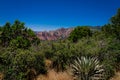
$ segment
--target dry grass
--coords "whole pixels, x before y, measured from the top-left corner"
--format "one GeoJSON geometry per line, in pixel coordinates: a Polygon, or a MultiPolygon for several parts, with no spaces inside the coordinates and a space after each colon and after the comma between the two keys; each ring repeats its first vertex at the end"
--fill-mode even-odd
{"type": "Polygon", "coordinates": [[[47,59],[45,61],[45,65],[47,69],[50,69],[52,66],[52,61],[47,59]]]}
{"type": "Polygon", "coordinates": [[[109,80],[120,80],[120,71],[118,72],[117,72],[115,76],[109,80]]]}
{"type": "Polygon", "coordinates": [[[0,80],[2,80],[4,76],[1,72],[0,75],[0,80]]]}
{"type": "MultiPolygon", "coordinates": [[[[56,71],[52,70],[50,70],[47,75],[42,75],[38,76],[37,80],[74,80],[74,78],[67,72],[59,72],[57,73],[56,71]]],[[[109,80],[120,80],[120,72],[117,72],[115,76],[109,80]]]]}
{"type": "Polygon", "coordinates": [[[52,65],[52,61],[50,60],[45,60],[46,66],[48,70],[48,73],[45,75],[39,75],[37,78],[37,80],[74,80],[69,71],[60,72],[56,72],[54,69],[50,69],[51,65],[52,65]]]}
{"type": "MultiPolygon", "coordinates": [[[[39,75],[37,78],[37,80],[73,80],[75,79],[71,76],[70,71],[58,72],[57,72],[53,69],[51,70],[50,68],[52,64],[52,61],[48,60],[45,60],[46,66],[48,70],[49,68],[47,75],[39,75]]],[[[120,71],[118,72],[117,72],[115,76],[109,80],[120,80],[120,71]]]]}
{"type": "MultiPolygon", "coordinates": [[[[74,80],[74,79],[71,74],[70,70],[62,72],[57,72],[53,69],[50,69],[51,65],[52,65],[52,61],[48,60],[45,60],[46,66],[48,70],[48,73],[45,75],[39,75],[37,78],[37,80],[74,80]]],[[[112,78],[109,80],[120,80],[120,71],[116,73],[116,75],[112,78]]],[[[2,80],[3,76],[2,72],[1,74],[0,72],[0,80],[2,80]]]]}
{"type": "Polygon", "coordinates": [[[66,72],[68,71],[62,72],[57,72],[54,70],[49,70],[47,75],[42,75],[38,76],[37,80],[74,80],[72,76],[71,77],[70,73],[66,72]]]}

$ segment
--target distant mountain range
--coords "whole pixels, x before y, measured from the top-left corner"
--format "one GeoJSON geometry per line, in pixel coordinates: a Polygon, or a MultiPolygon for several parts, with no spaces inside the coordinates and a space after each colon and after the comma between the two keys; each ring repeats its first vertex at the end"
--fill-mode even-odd
{"type": "Polygon", "coordinates": [[[73,28],[60,28],[62,29],[52,30],[54,31],[50,31],[46,32],[48,31],[36,32],[37,37],[42,40],[55,40],[67,38],[71,32],[72,32],[73,28]]]}
{"type": "MultiPolygon", "coordinates": [[[[73,28],[61,28],[56,30],[50,31],[42,31],[38,32],[40,31],[36,32],[35,32],[37,36],[40,40],[53,40],[64,39],[68,37],[69,37],[70,33],[75,29],[73,28]]],[[[90,27],[92,31],[93,30],[100,30],[100,27],[98,26],[94,26],[96,27],[90,27]]]]}

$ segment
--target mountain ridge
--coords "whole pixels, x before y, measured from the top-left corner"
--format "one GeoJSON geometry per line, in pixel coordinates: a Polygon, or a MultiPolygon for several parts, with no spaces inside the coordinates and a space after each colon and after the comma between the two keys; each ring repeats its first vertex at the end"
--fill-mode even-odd
{"type": "MultiPolygon", "coordinates": [[[[75,27],[71,28],[60,28],[55,30],[45,31],[39,31],[35,32],[37,36],[40,40],[53,40],[64,39],[68,38],[71,32],[73,31],[75,27]]],[[[89,27],[92,28],[90,29],[94,31],[95,30],[100,30],[101,27],[99,26],[91,27],[93,26],[89,27]]]]}
{"type": "Polygon", "coordinates": [[[36,32],[37,37],[41,40],[53,40],[64,39],[68,37],[71,32],[72,32],[73,28],[61,28],[56,30],[50,31],[44,31],[36,32]]]}

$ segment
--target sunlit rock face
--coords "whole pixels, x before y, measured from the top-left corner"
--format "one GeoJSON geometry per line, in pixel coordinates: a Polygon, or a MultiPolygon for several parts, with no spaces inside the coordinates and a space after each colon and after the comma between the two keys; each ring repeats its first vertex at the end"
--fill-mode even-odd
{"type": "Polygon", "coordinates": [[[60,28],[62,29],[58,29],[53,31],[50,31],[46,32],[48,31],[38,32],[36,33],[38,38],[42,40],[54,40],[63,39],[67,38],[70,34],[72,32],[73,28],[60,28]]]}

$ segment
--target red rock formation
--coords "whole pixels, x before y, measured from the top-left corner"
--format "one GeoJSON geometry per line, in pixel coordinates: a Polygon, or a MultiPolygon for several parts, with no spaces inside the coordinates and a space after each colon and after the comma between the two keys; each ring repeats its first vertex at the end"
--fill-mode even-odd
{"type": "Polygon", "coordinates": [[[37,33],[37,37],[42,40],[55,40],[67,38],[71,32],[72,32],[73,28],[62,28],[57,30],[46,32],[48,31],[39,32],[37,33]]]}

